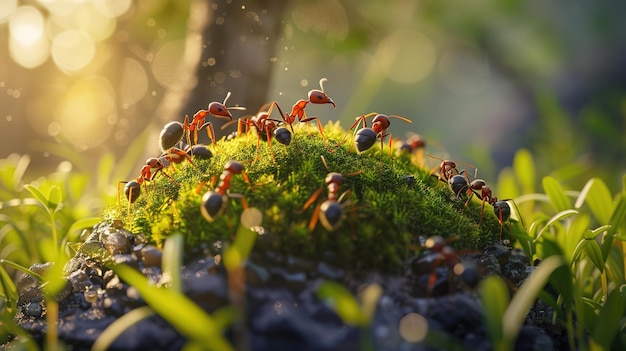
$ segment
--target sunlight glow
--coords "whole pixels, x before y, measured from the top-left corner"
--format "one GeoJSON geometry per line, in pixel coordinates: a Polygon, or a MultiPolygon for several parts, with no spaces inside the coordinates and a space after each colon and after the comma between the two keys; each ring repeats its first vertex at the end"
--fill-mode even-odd
{"type": "Polygon", "coordinates": [[[107,139],[117,118],[115,103],[115,93],[109,82],[105,79],[100,77],[88,77],[73,84],[57,108],[58,114],[57,119],[60,124],[60,132],[78,149],[82,150],[99,145],[107,139]]]}
{"type": "Polygon", "coordinates": [[[0,24],[7,22],[10,17],[15,11],[17,8],[17,0],[2,0],[4,1],[0,1],[0,24]]]}
{"type": "Polygon", "coordinates": [[[97,10],[111,18],[118,17],[126,13],[129,9],[131,5],[131,0],[93,0],[93,3],[97,10]]]}
{"type": "Polygon", "coordinates": [[[183,74],[182,63],[183,58],[181,54],[184,50],[184,40],[174,40],[176,41],[171,41],[163,45],[157,52],[154,57],[151,68],[152,68],[152,72],[157,82],[164,86],[169,87],[173,86],[181,80],[181,75],[183,74]]]}
{"type": "Polygon", "coordinates": [[[9,28],[12,38],[24,46],[31,46],[40,41],[41,38],[44,34],[44,20],[40,11],[32,6],[21,6],[14,12],[9,21],[9,28]]]}
{"type": "Polygon", "coordinates": [[[33,7],[29,6],[20,6],[11,16],[9,22],[9,28],[10,32],[9,41],[9,52],[12,59],[21,66],[27,68],[34,68],[44,63],[49,58],[49,44],[48,40],[44,34],[44,20],[40,11],[33,7]]]}
{"type": "Polygon", "coordinates": [[[149,83],[147,74],[141,63],[134,59],[126,58],[124,61],[122,79],[119,86],[118,95],[123,106],[129,106],[134,104],[144,97],[147,93],[149,83]]]}
{"type": "Polygon", "coordinates": [[[109,16],[104,12],[100,12],[98,8],[94,6],[82,6],[75,11],[72,16],[75,23],[75,29],[81,30],[89,34],[93,40],[97,41],[106,39],[113,33],[116,26],[116,22],[115,18],[109,16]]]}
{"type": "Polygon", "coordinates": [[[84,32],[76,30],[69,30],[58,34],[53,40],[51,50],[52,57],[56,65],[63,71],[70,74],[80,70],[90,63],[95,55],[95,45],[92,38],[84,32]]]}

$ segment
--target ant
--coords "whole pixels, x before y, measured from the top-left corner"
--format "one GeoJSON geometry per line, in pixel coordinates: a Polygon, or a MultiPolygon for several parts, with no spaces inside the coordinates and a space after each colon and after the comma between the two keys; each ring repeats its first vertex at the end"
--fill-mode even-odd
{"type": "MultiPolygon", "coordinates": [[[[267,104],[265,104],[256,115],[249,118],[244,121],[240,120],[240,124],[246,125],[246,129],[253,125],[257,132],[257,160],[258,158],[258,151],[260,147],[260,139],[264,137],[268,144],[272,160],[276,163],[271,143],[271,134],[273,133],[277,141],[284,145],[289,145],[292,137],[291,132],[285,127],[278,127],[278,124],[283,121],[269,118],[269,114],[266,110],[267,104]]],[[[240,125],[239,129],[241,129],[240,125]]]]}
{"type": "MultiPolygon", "coordinates": [[[[220,212],[222,209],[227,196],[241,198],[242,204],[244,210],[248,208],[248,206],[244,196],[240,194],[226,193],[230,190],[232,176],[235,175],[241,174],[245,182],[251,187],[249,179],[244,170],[244,166],[239,161],[231,160],[225,164],[223,172],[220,177],[220,181],[217,187],[214,191],[208,191],[202,196],[201,211],[202,215],[207,221],[212,222],[220,212]]],[[[195,192],[199,192],[199,190],[203,185],[202,183],[195,192]]],[[[213,184],[215,178],[212,181],[213,184]]]]}
{"type": "Polygon", "coordinates": [[[455,266],[462,261],[452,247],[448,245],[450,241],[457,240],[458,236],[447,239],[440,236],[433,236],[428,238],[424,241],[422,247],[426,250],[422,250],[411,262],[411,271],[418,276],[427,277],[426,291],[425,292],[426,297],[440,296],[445,293],[446,287],[449,292],[453,292],[455,288],[453,271],[455,266]]]}
{"type": "MultiPolygon", "coordinates": [[[[507,221],[511,216],[511,208],[508,202],[512,202],[518,214],[520,213],[514,200],[512,199],[503,199],[505,200],[493,201],[494,212],[499,221],[500,225],[500,242],[502,239],[503,223],[507,221]]],[[[524,225],[522,217],[518,216],[520,220],[523,227],[524,225]]],[[[510,228],[512,230],[512,224],[510,228]]]]}
{"type": "Polygon", "coordinates": [[[191,122],[189,116],[185,114],[184,122],[173,121],[166,124],[161,131],[159,137],[159,146],[164,152],[181,143],[183,136],[186,136],[187,145],[193,145],[198,144],[198,136],[197,132],[207,126],[207,133],[213,144],[215,144],[215,133],[211,122],[205,122],[206,115],[210,115],[221,118],[230,120],[220,128],[224,129],[234,122],[233,118],[229,110],[246,110],[246,108],[237,106],[231,107],[224,106],[232,93],[228,92],[226,97],[222,103],[218,102],[211,102],[208,106],[208,110],[200,110],[193,115],[191,122]],[[194,132],[193,144],[191,142],[191,132],[194,132]]]}
{"type": "MultiPolygon", "coordinates": [[[[453,176],[462,174],[458,171],[456,162],[446,159],[445,160],[436,156],[429,154],[426,156],[440,160],[441,162],[439,166],[435,166],[430,172],[432,176],[438,167],[439,171],[437,186],[442,179],[447,182],[450,182],[450,180],[453,176]]],[[[467,162],[458,162],[468,166],[475,169],[477,168],[467,162]]]]}
{"type": "MultiPolygon", "coordinates": [[[[194,167],[199,170],[199,169],[193,161],[188,152],[195,150],[193,148],[188,146],[185,151],[176,147],[173,147],[166,151],[162,153],[159,159],[165,167],[169,166],[171,162],[172,163],[179,164],[186,160],[194,167]]],[[[200,149],[196,148],[197,152],[199,153],[203,152],[200,149]]]]}
{"type": "Polygon", "coordinates": [[[132,181],[118,181],[118,209],[121,209],[121,196],[120,185],[125,183],[124,190],[124,194],[128,202],[128,214],[130,218],[130,208],[131,204],[137,201],[141,193],[141,185],[149,181],[151,181],[160,173],[169,178],[175,185],[179,183],[169,175],[162,170],[166,167],[160,158],[149,158],[141,169],[139,177],[132,181]]]}
{"type": "MultiPolygon", "coordinates": [[[[182,144],[182,138],[185,133],[184,125],[176,120],[165,125],[162,130],[159,137],[160,147],[163,153],[177,154],[180,158],[182,155],[179,148],[176,148],[177,144],[182,144]]],[[[188,145],[183,149],[188,156],[196,156],[201,159],[210,159],[213,155],[206,145],[202,144],[188,145]]]]}
{"type": "MultiPolygon", "coordinates": [[[[484,180],[475,178],[471,183],[467,174],[464,169],[461,173],[453,176],[449,180],[450,186],[455,195],[460,198],[463,192],[469,196],[465,203],[466,208],[474,195],[476,195],[481,201],[481,206],[479,226],[482,224],[482,220],[485,202],[486,202],[494,207],[494,212],[499,221],[500,227],[500,241],[502,241],[502,234],[504,222],[505,222],[511,217],[511,209],[507,201],[513,201],[512,199],[502,200],[499,201],[497,197],[493,196],[491,188],[487,186],[484,180]]],[[[512,203],[517,207],[514,202],[512,203]]]]}
{"type": "Polygon", "coordinates": [[[493,206],[498,201],[497,197],[494,197],[491,188],[487,186],[485,180],[476,178],[470,182],[469,177],[464,169],[460,174],[452,176],[449,180],[450,187],[455,195],[459,198],[463,195],[469,195],[465,203],[465,207],[467,207],[473,196],[477,196],[482,202],[481,206],[479,227],[481,225],[485,202],[493,206]]]}
{"type": "Polygon", "coordinates": [[[307,100],[301,99],[294,104],[290,113],[284,114],[282,110],[276,101],[271,102],[267,114],[269,117],[275,106],[278,110],[281,118],[284,123],[289,125],[292,133],[294,133],[293,126],[296,119],[300,122],[308,122],[313,120],[317,120],[318,129],[326,144],[327,141],[323,131],[323,128],[318,117],[306,117],[305,107],[310,103],[319,104],[332,104],[333,108],[337,108],[334,102],[326,93],[322,84],[328,80],[325,78],[321,78],[319,82],[321,90],[314,89],[309,91],[307,100]]]}
{"type": "MultiPolygon", "coordinates": [[[[342,210],[348,203],[341,204],[344,197],[352,191],[348,190],[338,196],[341,185],[344,183],[344,175],[336,172],[330,172],[324,157],[320,156],[325,167],[329,172],[324,180],[327,188],[328,194],[327,200],[317,205],[315,209],[312,217],[309,223],[309,232],[315,229],[318,219],[327,231],[333,231],[337,229],[341,223],[343,215],[342,210]]],[[[311,204],[317,200],[324,188],[322,186],[311,196],[303,206],[302,211],[306,210],[311,204]]],[[[358,172],[347,174],[345,176],[351,176],[363,173],[363,170],[358,172]]]]}
{"type": "Polygon", "coordinates": [[[363,127],[355,132],[355,142],[356,148],[359,153],[363,152],[369,149],[373,146],[377,139],[380,139],[381,147],[381,152],[383,148],[383,141],[384,137],[389,136],[389,140],[390,156],[392,156],[393,149],[392,148],[392,137],[391,133],[386,134],[391,123],[389,118],[395,118],[400,119],[408,123],[412,123],[412,121],[401,116],[380,114],[376,112],[373,112],[368,114],[357,117],[355,122],[351,125],[346,134],[339,144],[342,144],[350,131],[357,127],[359,123],[363,122],[363,127]],[[367,127],[366,119],[372,116],[375,116],[372,120],[372,128],[367,127]]]}
{"type": "Polygon", "coordinates": [[[406,153],[411,154],[416,151],[423,150],[426,145],[426,141],[420,135],[416,134],[412,134],[410,137],[405,140],[397,142],[397,147],[401,153],[406,153]]]}

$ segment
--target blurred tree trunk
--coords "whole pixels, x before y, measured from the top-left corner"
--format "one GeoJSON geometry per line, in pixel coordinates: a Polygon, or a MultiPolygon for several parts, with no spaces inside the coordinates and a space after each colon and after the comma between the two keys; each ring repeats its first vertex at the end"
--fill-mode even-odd
{"type": "MultiPolygon", "coordinates": [[[[182,120],[186,114],[191,115],[200,109],[206,109],[211,101],[223,101],[229,91],[233,93],[226,106],[238,105],[247,107],[245,114],[254,114],[266,101],[275,60],[273,60],[276,44],[280,39],[285,9],[290,1],[274,0],[249,1],[237,0],[216,0],[212,1],[196,0],[191,3],[185,51],[183,57],[184,73],[181,79],[181,86],[168,92],[157,112],[160,121],[182,120]]],[[[217,135],[225,134],[219,128],[225,121],[213,118],[217,135]]],[[[234,117],[240,116],[241,112],[235,111],[234,117]]]]}

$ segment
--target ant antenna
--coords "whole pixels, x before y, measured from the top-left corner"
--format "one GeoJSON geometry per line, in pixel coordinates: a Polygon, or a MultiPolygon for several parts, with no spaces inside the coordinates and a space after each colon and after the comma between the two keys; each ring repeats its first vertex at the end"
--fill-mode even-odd
{"type": "Polygon", "coordinates": [[[321,90],[323,91],[321,92],[325,92],[323,85],[323,83],[327,81],[327,78],[321,78],[319,82],[321,90]]]}

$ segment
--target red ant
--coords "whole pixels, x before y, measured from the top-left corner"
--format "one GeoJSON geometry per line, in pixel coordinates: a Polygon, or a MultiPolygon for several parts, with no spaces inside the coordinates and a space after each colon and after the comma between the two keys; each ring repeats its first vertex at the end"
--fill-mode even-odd
{"type": "Polygon", "coordinates": [[[493,206],[498,201],[496,196],[494,197],[491,189],[487,186],[485,181],[477,178],[470,182],[469,177],[464,169],[460,174],[452,176],[449,180],[450,187],[455,195],[459,198],[463,195],[469,195],[469,196],[465,203],[466,208],[474,195],[476,195],[482,202],[481,206],[479,227],[481,225],[485,202],[493,206]]]}
{"type": "Polygon", "coordinates": [[[253,125],[257,132],[257,154],[260,147],[260,140],[263,136],[266,140],[274,163],[276,162],[273,152],[271,142],[271,135],[273,133],[277,141],[284,145],[290,145],[292,134],[286,127],[278,127],[278,123],[282,122],[279,120],[269,118],[269,113],[265,109],[268,105],[266,103],[256,115],[249,118],[244,121],[240,121],[240,124],[246,125],[246,129],[253,125]]]}
{"type": "Polygon", "coordinates": [[[397,144],[397,148],[398,148],[400,152],[411,154],[416,151],[422,150],[426,147],[426,142],[420,135],[416,134],[412,134],[410,137],[403,141],[399,141],[397,144]]]}
{"type": "MultiPolygon", "coordinates": [[[[244,166],[239,162],[234,160],[230,160],[225,164],[223,172],[220,177],[220,181],[217,187],[214,191],[208,191],[202,196],[201,213],[207,221],[212,222],[220,212],[222,209],[227,196],[241,198],[243,208],[247,210],[248,206],[244,196],[240,194],[226,193],[229,191],[231,184],[231,179],[233,175],[241,174],[245,182],[251,187],[249,179],[244,170],[244,166]]],[[[195,191],[197,191],[197,193],[203,184],[195,191]]],[[[213,184],[215,179],[211,180],[213,184]]]]}
{"type": "Polygon", "coordinates": [[[396,143],[396,147],[401,154],[405,154],[410,155],[413,162],[421,168],[424,163],[424,150],[426,145],[426,141],[418,134],[413,134],[405,140],[400,141],[396,143]]]}
{"type": "Polygon", "coordinates": [[[453,268],[462,261],[451,246],[447,245],[449,241],[458,239],[458,237],[454,237],[447,240],[440,236],[432,236],[425,240],[423,246],[426,250],[421,251],[419,255],[411,262],[411,269],[413,273],[419,276],[428,275],[426,290],[426,297],[431,297],[435,295],[443,294],[442,288],[447,287],[451,293],[454,289],[454,277],[453,268]],[[445,274],[445,280],[441,280],[443,274],[445,274]],[[437,284],[439,280],[440,284],[437,284]]]}
{"type": "MultiPolygon", "coordinates": [[[[507,221],[511,216],[511,208],[508,202],[512,202],[518,214],[520,213],[514,200],[512,199],[506,199],[504,200],[500,200],[498,201],[494,200],[493,204],[492,204],[494,208],[494,212],[499,221],[500,225],[500,241],[502,241],[502,237],[503,223],[507,221]]],[[[518,216],[523,228],[524,226],[522,217],[518,216]]],[[[512,224],[511,226],[511,232],[512,230],[512,224]]]]}
{"type": "MultiPolygon", "coordinates": [[[[335,172],[331,172],[326,175],[325,182],[327,187],[328,195],[327,200],[317,205],[315,209],[312,217],[309,223],[309,232],[315,229],[318,219],[327,231],[333,231],[337,229],[341,223],[342,217],[342,210],[347,204],[341,204],[344,197],[352,191],[348,190],[338,196],[341,185],[344,183],[344,175],[335,172]]],[[[315,202],[323,190],[322,186],[311,196],[303,206],[302,211],[306,210],[313,202],[315,202]]],[[[351,176],[363,173],[363,171],[347,174],[345,176],[351,176]]],[[[325,167],[328,171],[328,167],[323,156],[320,156],[325,167]]]]}
{"type": "Polygon", "coordinates": [[[317,121],[318,128],[325,142],[326,142],[326,138],[323,132],[323,128],[318,117],[306,117],[305,107],[310,103],[319,104],[332,104],[334,109],[336,106],[332,99],[328,97],[324,90],[323,83],[328,80],[325,78],[321,78],[319,82],[321,90],[314,89],[309,91],[307,100],[301,99],[294,104],[290,113],[284,114],[282,110],[276,101],[271,102],[267,115],[270,116],[275,106],[278,110],[283,122],[289,125],[293,134],[293,124],[297,118],[299,122],[308,122],[313,120],[317,121]]]}
{"type": "Polygon", "coordinates": [[[160,173],[169,178],[174,184],[179,184],[172,177],[162,170],[166,167],[160,158],[149,158],[141,169],[140,176],[133,181],[118,181],[118,208],[121,209],[120,185],[125,183],[124,194],[128,201],[128,209],[127,211],[130,219],[130,207],[139,197],[141,193],[141,185],[148,181],[152,180],[160,173]]]}
{"type": "Polygon", "coordinates": [[[187,143],[191,146],[190,133],[193,132],[194,134],[193,144],[197,144],[198,140],[197,132],[207,126],[207,133],[213,144],[215,144],[215,133],[211,122],[204,122],[208,114],[218,118],[226,119],[229,121],[220,128],[223,129],[227,128],[230,124],[234,122],[233,118],[229,110],[246,110],[246,108],[238,106],[227,107],[225,106],[227,101],[231,95],[229,91],[222,103],[214,101],[208,105],[208,110],[198,110],[193,116],[191,122],[189,122],[189,118],[186,114],[183,126],[184,130],[187,131],[187,143]]]}
{"type": "MultiPolygon", "coordinates": [[[[438,167],[439,169],[438,181],[437,184],[439,184],[439,181],[443,179],[444,181],[449,182],[452,177],[461,173],[458,171],[456,162],[449,160],[445,160],[436,156],[429,154],[426,155],[430,157],[442,161],[440,165],[433,168],[430,172],[431,176],[435,172],[438,167]]],[[[458,162],[468,166],[472,168],[477,169],[472,165],[465,162],[458,162]]]]}
{"type": "Polygon", "coordinates": [[[470,182],[467,174],[464,169],[461,173],[453,176],[449,180],[450,188],[459,199],[464,190],[465,194],[469,196],[464,205],[467,206],[475,194],[481,201],[481,206],[479,226],[482,224],[482,220],[485,202],[486,202],[494,207],[494,212],[499,221],[500,227],[500,241],[502,241],[502,234],[504,222],[506,222],[510,217],[512,211],[507,201],[514,201],[511,199],[499,201],[497,197],[493,196],[492,190],[487,186],[485,181],[481,179],[475,179],[470,182]]]}
{"type": "Polygon", "coordinates": [[[183,136],[186,136],[187,145],[193,145],[198,144],[198,137],[197,132],[207,126],[207,133],[213,144],[215,143],[215,133],[211,122],[205,122],[205,118],[209,115],[229,120],[229,122],[223,125],[220,129],[225,129],[233,122],[233,118],[229,110],[244,110],[247,108],[238,106],[230,107],[224,106],[231,94],[229,91],[223,103],[217,102],[211,102],[208,107],[208,110],[200,110],[194,114],[190,123],[188,114],[185,116],[183,124],[177,121],[170,122],[165,125],[161,131],[159,138],[160,147],[163,152],[176,146],[182,142],[183,136]],[[191,132],[194,132],[193,144],[191,142],[191,132]]]}
{"type": "Polygon", "coordinates": [[[355,142],[356,148],[359,153],[363,152],[369,149],[373,146],[377,139],[379,139],[381,144],[381,153],[383,149],[383,141],[384,137],[389,136],[389,141],[390,155],[391,157],[393,151],[391,147],[392,143],[392,137],[391,133],[387,134],[387,131],[390,126],[390,118],[395,118],[400,119],[408,123],[412,123],[412,121],[401,116],[380,114],[376,112],[374,112],[357,117],[355,122],[351,125],[346,134],[339,144],[342,144],[350,131],[357,127],[359,123],[363,122],[363,128],[356,131],[355,136],[355,142]],[[372,116],[376,116],[372,120],[372,128],[367,127],[366,119],[372,116]]]}
{"type": "Polygon", "coordinates": [[[124,193],[129,202],[129,206],[139,198],[141,191],[141,185],[147,181],[151,181],[160,173],[169,178],[174,184],[178,184],[178,182],[168,174],[163,171],[173,163],[178,164],[182,163],[185,159],[197,169],[197,167],[187,152],[176,147],[172,147],[157,158],[149,158],[141,169],[140,176],[134,181],[122,181],[118,182],[118,206],[120,206],[120,184],[126,183],[124,189],[124,193]]]}

